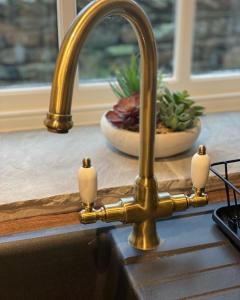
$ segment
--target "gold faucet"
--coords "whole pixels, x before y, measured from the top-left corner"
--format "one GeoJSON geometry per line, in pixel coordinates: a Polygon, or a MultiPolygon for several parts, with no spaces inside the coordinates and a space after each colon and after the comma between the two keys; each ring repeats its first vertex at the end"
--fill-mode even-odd
{"type": "Polygon", "coordinates": [[[160,218],[165,218],[171,216],[173,212],[187,209],[190,205],[195,206],[199,206],[207,204],[207,197],[203,189],[194,194],[189,197],[185,195],[172,196],[168,193],[162,193],[158,194],[157,182],[154,176],[154,154],[156,93],[157,61],[156,45],[151,25],[145,13],[137,3],[131,0],[98,0],[92,2],[83,9],[77,16],[73,22],[64,39],[57,59],[55,71],[53,79],[49,112],[44,122],[49,131],[60,133],[66,133],[73,125],[71,113],[71,107],[73,86],[79,54],[88,34],[99,21],[110,15],[119,15],[126,19],[132,26],[137,36],[141,57],[140,119],[140,133],[139,174],[135,180],[134,197],[122,199],[115,203],[103,206],[99,209],[88,209],[80,211],[80,221],[83,223],[91,223],[100,220],[107,222],[118,221],[125,223],[133,223],[133,230],[129,237],[129,243],[135,248],[143,250],[148,250],[156,248],[159,244],[159,240],[156,229],[156,220],[160,218]]]}

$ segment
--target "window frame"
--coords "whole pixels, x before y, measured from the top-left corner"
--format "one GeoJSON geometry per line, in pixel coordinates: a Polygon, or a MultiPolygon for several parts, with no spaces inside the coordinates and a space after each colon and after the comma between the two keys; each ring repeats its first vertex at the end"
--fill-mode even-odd
{"type": "MultiPolygon", "coordinates": [[[[177,90],[187,89],[195,101],[206,108],[206,113],[229,111],[240,111],[240,73],[228,73],[197,75],[192,75],[191,71],[192,53],[196,0],[176,0],[175,32],[174,45],[174,64],[173,76],[165,79],[170,89],[177,90]]],[[[47,85],[39,87],[28,87],[0,89],[0,131],[7,131],[26,130],[43,128],[43,120],[48,109],[51,85],[47,85]]],[[[85,83],[80,84],[77,71],[74,87],[72,113],[75,125],[82,125],[97,124],[102,114],[113,105],[116,99],[107,82],[85,83]]],[[[58,39],[59,37],[59,46],[69,26],[76,14],[76,0],[57,0],[58,39]]]]}

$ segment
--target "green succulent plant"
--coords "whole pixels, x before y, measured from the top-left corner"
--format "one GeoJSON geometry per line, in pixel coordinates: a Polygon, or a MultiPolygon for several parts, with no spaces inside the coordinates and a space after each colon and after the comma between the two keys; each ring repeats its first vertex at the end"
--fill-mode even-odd
{"type": "Polygon", "coordinates": [[[161,75],[158,80],[157,101],[157,122],[161,122],[167,127],[175,131],[183,131],[194,126],[199,116],[203,115],[204,108],[202,106],[194,105],[195,102],[191,99],[189,94],[186,90],[179,92],[171,92],[163,83],[161,75]]]}
{"type": "MultiPolygon", "coordinates": [[[[159,72],[157,82],[157,125],[167,128],[167,131],[163,130],[163,132],[174,131],[183,131],[192,127],[195,126],[199,116],[203,115],[204,108],[201,106],[195,105],[195,102],[191,99],[189,94],[186,90],[178,92],[171,92],[166,86],[163,79],[163,74],[159,72]]],[[[118,98],[132,101],[131,97],[136,97],[140,90],[140,77],[138,65],[136,57],[132,56],[130,65],[124,67],[120,70],[116,71],[116,76],[117,84],[110,84],[113,91],[118,98]]],[[[115,109],[115,114],[118,114],[119,118],[122,118],[123,106],[121,111],[115,109]]],[[[125,118],[121,123],[123,123],[122,127],[127,129],[128,125],[124,125],[125,119],[129,122],[129,118],[125,118]]],[[[134,120],[139,122],[139,118],[136,118],[136,110],[134,110],[134,120]]],[[[124,101],[127,108],[128,108],[128,101],[124,101]]],[[[127,110],[128,117],[132,113],[128,110],[127,110]]],[[[138,126],[133,127],[138,129],[138,126]]]]}
{"type": "Polygon", "coordinates": [[[140,89],[140,77],[137,60],[135,55],[134,54],[131,58],[130,64],[129,66],[125,66],[122,68],[118,70],[116,70],[115,74],[117,82],[117,84],[110,83],[110,85],[115,95],[120,99],[129,97],[134,94],[139,93],[140,89]]]}

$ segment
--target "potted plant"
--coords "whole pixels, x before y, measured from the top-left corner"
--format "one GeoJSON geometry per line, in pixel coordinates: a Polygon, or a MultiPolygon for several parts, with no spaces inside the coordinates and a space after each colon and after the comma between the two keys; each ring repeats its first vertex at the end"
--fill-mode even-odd
{"type": "MultiPolygon", "coordinates": [[[[196,140],[200,132],[201,126],[199,117],[203,114],[204,107],[196,105],[189,95],[188,91],[175,92],[171,92],[164,83],[162,74],[159,73],[157,83],[157,105],[155,151],[156,158],[171,156],[185,151],[191,147],[196,140]]],[[[117,84],[110,83],[112,90],[119,99],[112,109],[105,113],[101,119],[101,128],[108,141],[117,149],[132,156],[138,156],[139,144],[139,113],[140,99],[139,94],[140,88],[139,71],[136,57],[132,56],[130,65],[116,71],[117,84]]]]}

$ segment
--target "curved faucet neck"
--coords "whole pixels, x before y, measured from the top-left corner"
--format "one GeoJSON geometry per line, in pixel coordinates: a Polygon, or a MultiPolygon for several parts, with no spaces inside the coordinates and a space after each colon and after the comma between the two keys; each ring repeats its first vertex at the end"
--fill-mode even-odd
{"type": "Polygon", "coordinates": [[[51,132],[65,133],[72,127],[71,110],[73,87],[76,70],[80,51],[90,31],[104,18],[110,15],[119,15],[126,19],[132,26],[137,36],[141,57],[141,74],[140,97],[140,146],[139,177],[144,181],[153,178],[154,147],[155,127],[156,86],[157,68],[157,58],[155,41],[150,23],[144,12],[137,3],[131,0],[100,0],[92,2],[81,11],[75,19],[64,39],[58,56],[52,86],[50,106],[48,115],[45,124],[51,132]]]}

